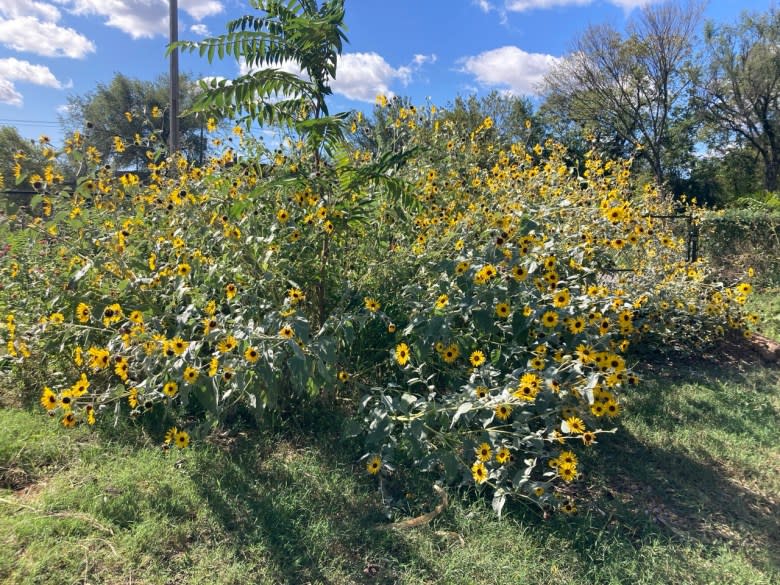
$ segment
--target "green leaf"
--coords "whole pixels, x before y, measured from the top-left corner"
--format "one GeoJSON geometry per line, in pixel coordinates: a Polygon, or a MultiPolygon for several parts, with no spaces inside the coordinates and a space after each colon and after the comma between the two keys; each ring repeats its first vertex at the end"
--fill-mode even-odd
{"type": "Polygon", "coordinates": [[[460,405],[453,416],[450,426],[451,430],[459,419],[463,415],[471,411],[473,406],[471,402],[465,402],[460,405]]]}
{"type": "Polygon", "coordinates": [[[491,506],[494,511],[500,520],[502,512],[504,506],[506,502],[506,491],[502,488],[497,488],[493,495],[491,506]]]}

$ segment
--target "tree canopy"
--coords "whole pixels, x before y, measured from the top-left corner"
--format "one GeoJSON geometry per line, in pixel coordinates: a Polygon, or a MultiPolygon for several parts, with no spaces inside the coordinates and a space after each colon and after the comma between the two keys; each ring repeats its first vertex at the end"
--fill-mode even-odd
{"type": "MultiPolygon", "coordinates": [[[[152,81],[133,79],[121,74],[116,74],[109,84],[98,84],[95,90],[83,95],[69,97],[67,112],[61,119],[62,126],[68,131],[78,130],[86,133],[91,141],[101,152],[110,153],[111,161],[119,168],[139,168],[145,165],[148,147],[144,143],[146,139],[160,140],[163,144],[167,141],[169,122],[166,115],[169,99],[169,81],[166,75],[152,81]]],[[[180,117],[181,150],[190,160],[201,161],[207,146],[202,133],[206,122],[206,117],[191,114],[180,117]]],[[[197,84],[187,76],[181,76],[180,83],[183,107],[191,104],[199,90],[197,84]]]]}
{"type": "Polygon", "coordinates": [[[545,81],[545,95],[548,105],[594,134],[597,140],[614,156],[626,155],[640,145],[639,158],[647,163],[656,181],[661,185],[667,180],[675,156],[689,148],[691,133],[686,120],[691,79],[689,72],[692,65],[692,43],[703,8],[700,3],[690,1],[684,4],[649,5],[641,9],[638,17],[629,23],[625,36],[609,25],[590,26],[575,42],[571,54],[549,73],[545,81]]]}
{"type": "Polygon", "coordinates": [[[698,85],[696,96],[700,110],[707,124],[707,137],[711,145],[720,152],[727,152],[736,147],[744,147],[754,152],[763,163],[764,187],[771,191],[777,190],[780,182],[780,11],[773,8],[762,14],[743,14],[739,22],[732,25],[708,25],[705,30],[705,64],[701,81],[698,85]]]}

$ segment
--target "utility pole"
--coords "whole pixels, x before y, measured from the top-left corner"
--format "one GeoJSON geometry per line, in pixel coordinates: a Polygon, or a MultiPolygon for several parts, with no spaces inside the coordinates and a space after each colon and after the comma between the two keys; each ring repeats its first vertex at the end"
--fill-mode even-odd
{"type": "MultiPolygon", "coordinates": [[[[169,99],[170,104],[169,113],[169,154],[174,155],[179,149],[179,124],[178,120],[179,110],[179,74],[178,49],[173,49],[170,54],[170,73],[169,86],[170,90],[169,99]]],[[[169,31],[170,43],[174,43],[178,42],[178,0],[169,0],[169,31]]]]}

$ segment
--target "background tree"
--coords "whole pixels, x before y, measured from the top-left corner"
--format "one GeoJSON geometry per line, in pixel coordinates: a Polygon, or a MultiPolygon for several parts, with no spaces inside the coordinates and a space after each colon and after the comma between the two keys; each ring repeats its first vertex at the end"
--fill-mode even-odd
{"type": "Polygon", "coordinates": [[[691,77],[692,42],[703,8],[702,3],[691,1],[684,4],[670,3],[644,7],[637,18],[628,24],[626,37],[609,25],[590,26],[575,42],[571,54],[549,73],[545,81],[547,106],[595,135],[602,148],[614,156],[626,156],[640,143],[639,159],[644,161],[658,184],[665,184],[676,161],[693,147],[689,100],[691,77]]]}
{"type": "Polygon", "coordinates": [[[722,152],[743,148],[753,151],[761,161],[763,168],[763,187],[770,191],[778,190],[780,179],[780,11],[772,9],[763,14],[743,14],[738,24],[717,26],[710,23],[705,28],[705,69],[697,89],[697,103],[706,123],[707,139],[711,147],[722,152]]]}
{"type": "Polygon", "coordinates": [[[410,117],[418,125],[426,124],[427,119],[412,102],[410,98],[403,96],[395,96],[375,106],[369,118],[355,125],[357,131],[349,136],[349,140],[356,148],[376,154],[381,153],[400,153],[405,151],[411,142],[412,132],[407,121],[410,117]]]}
{"type": "MultiPolygon", "coordinates": [[[[46,158],[43,152],[44,146],[40,142],[23,138],[15,127],[5,126],[0,126],[0,175],[2,175],[5,189],[15,189],[16,180],[14,174],[14,167],[17,161],[15,155],[20,152],[24,157],[18,161],[21,165],[23,174],[27,175],[34,173],[42,175],[47,164],[46,158]]],[[[23,189],[28,189],[30,185],[23,185],[23,189]]]]}
{"type": "MultiPolygon", "coordinates": [[[[141,168],[148,162],[145,154],[149,146],[142,143],[158,131],[157,139],[163,144],[167,143],[169,122],[166,115],[169,98],[169,81],[167,75],[151,81],[130,78],[118,73],[109,84],[99,84],[95,90],[84,95],[69,97],[67,113],[59,120],[67,133],[76,130],[88,133],[90,142],[104,153],[111,153],[111,159],[117,168],[141,168]],[[114,139],[117,135],[124,140],[124,150],[115,148],[114,139]],[[133,140],[136,136],[142,140],[133,140]]],[[[208,144],[202,132],[206,122],[205,117],[191,114],[181,117],[179,124],[181,152],[191,160],[201,161],[208,144]]],[[[180,76],[181,102],[184,108],[190,105],[199,91],[198,84],[186,76],[180,76]]]]}
{"type": "Polygon", "coordinates": [[[493,127],[486,131],[491,140],[503,144],[521,143],[525,144],[529,142],[533,144],[543,141],[542,132],[536,123],[533,106],[529,98],[501,94],[495,90],[482,97],[472,94],[467,97],[459,96],[446,108],[443,117],[443,121],[452,121],[456,128],[462,128],[466,134],[481,124],[486,117],[490,117],[493,121],[493,127]]]}

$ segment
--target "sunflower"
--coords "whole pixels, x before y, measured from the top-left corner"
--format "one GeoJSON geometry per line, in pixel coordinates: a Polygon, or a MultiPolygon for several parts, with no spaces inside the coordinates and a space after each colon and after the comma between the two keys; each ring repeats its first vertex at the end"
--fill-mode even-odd
{"type": "Polygon", "coordinates": [[[484,442],[474,449],[477,456],[480,461],[485,462],[489,461],[492,457],[492,449],[489,443],[484,442]]]}
{"type": "Polygon", "coordinates": [[[346,383],[349,379],[350,377],[348,372],[342,370],[338,372],[338,378],[342,383],[346,383]]]}
{"type": "Polygon", "coordinates": [[[517,390],[512,394],[517,398],[523,401],[529,402],[533,402],[535,398],[539,391],[537,388],[527,383],[521,383],[517,390]]]}
{"type": "Polygon", "coordinates": [[[565,307],[569,304],[571,297],[568,289],[563,289],[555,293],[553,297],[553,303],[555,307],[560,308],[565,307]]]}
{"type": "Polygon", "coordinates": [[[217,350],[221,353],[225,354],[230,352],[237,347],[238,343],[237,339],[233,335],[229,335],[217,342],[217,350]]]}
{"type": "Polygon", "coordinates": [[[558,473],[561,478],[568,483],[572,482],[576,477],[577,473],[576,466],[569,463],[559,462],[558,469],[558,473]]]}
{"type": "Polygon", "coordinates": [[[409,360],[410,356],[409,349],[408,345],[403,342],[396,346],[395,351],[395,358],[398,364],[402,366],[405,366],[409,360]]]}
{"type": "Polygon", "coordinates": [[[212,330],[218,326],[218,323],[214,317],[210,316],[205,318],[202,320],[203,328],[203,334],[208,335],[212,330]]]}
{"type": "Polygon", "coordinates": [[[518,282],[522,282],[527,278],[528,274],[528,270],[524,266],[516,265],[512,269],[512,275],[514,279],[518,282]]]}
{"type": "Polygon", "coordinates": [[[449,298],[447,294],[441,294],[437,299],[435,303],[435,308],[438,309],[442,309],[446,307],[449,303],[449,298]]]}
{"type": "Polygon", "coordinates": [[[553,311],[548,311],[543,314],[542,319],[542,323],[545,327],[550,328],[554,328],[558,323],[559,317],[557,312],[553,311]]]}
{"type": "Polygon", "coordinates": [[[237,292],[237,287],[235,284],[231,283],[225,287],[226,298],[229,300],[233,299],[236,296],[237,292]]]}
{"type": "Polygon", "coordinates": [[[122,319],[123,313],[121,307],[117,302],[111,305],[104,308],[103,315],[103,323],[106,328],[113,323],[117,322],[122,319]]]}
{"type": "Polygon", "coordinates": [[[76,309],[76,317],[80,323],[85,323],[89,322],[91,315],[91,309],[87,304],[83,303],[79,303],[76,309]]]}
{"type": "Polygon", "coordinates": [[[290,288],[287,295],[290,300],[291,304],[296,304],[305,299],[305,295],[301,290],[297,288],[290,288]]]}
{"type": "Polygon", "coordinates": [[[559,464],[567,464],[576,466],[578,462],[577,455],[571,451],[562,451],[558,457],[559,464]]]}
{"type": "Polygon", "coordinates": [[[604,408],[606,415],[610,417],[615,417],[620,415],[620,407],[618,403],[613,399],[611,399],[604,403],[604,408]]]}
{"type": "Polygon", "coordinates": [[[244,356],[247,362],[252,363],[256,363],[260,356],[259,351],[254,347],[249,347],[244,351],[244,356]]]}
{"type": "Polygon", "coordinates": [[[485,466],[481,461],[478,461],[473,464],[471,468],[472,476],[476,484],[481,484],[488,480],[488,475],[487,470],[485,466]]]}
{"type": "Polygon", "coordinates": [[[512,411],[511,405],[507,404],[501,404],[496,407],[494,413],[495,411],[495,416],[499,419],[503,421],[507,420],[510,416],[512,411]]]}
{"type": "Polygon", "coordinates": [[[189,435],[186,431],[181,430],[174,433],[173,439],[173,443],[177,448],[182,449],[186,448],[189,444],[190,440],[189,435]]]}
{"type": "Polygon", "coordinates": [[[176,355],[182,355],[186,351],[189,346],[189,342],[185,341],[180,337],[176,336],[178,337],[173,338],[170,342],[171,347],[176,355]]]}
{"type": "Polygon", "coordinates": [[[484,353],[478,350],[473,352],[472,352],[469,358],[470,363],[475,367],[478,367],[485,363],[486,359],[484,353]]]}
{"type": "Polygon", "coordinates": [[[290,325],[286,324],[279,330],[278,335],[286,339],[291,339],[294,335],[294,331],[290,325]]]}
{"type": "Polygon", "coordinates": [[[129,363],[127,359],[123,357],[117,357],[115,362],[114,371],[115,373],[121,380],[126,381],[129,376],[129,363]]]}
{"type": "Polygon", "coordinates": [[[367,472],[372,475],[378,474],[381,469],[382,465],[382,461],[380,455],[375,455],[370,458],[366,465],[367,472]]]}
{"type": "Polygon", "coordinates": [[[373,313],[377,312],[381,308],[381,304],[373,298],[367,297],[364,300],[364,305],[367,310],[373,313]]]}
{"type": "Polygon", "coordinates": [[[510,305],[505,302],[501,302],[496,305],[495,311],[496,315],[500,318],[507,318],[510,313],[510,305]]]}
{"type": "Polygon", "coordinates": [[[168,381],[163,387],[162,391],[166,396],[171,397],[175,396],[178,391],[178,384],[173,381],[168,381]]]}
{"type": "Polygon", "coordinates": [[[110,352],[106,349],[93,346],[88,349],[89,359],[89,366],[94,370],[104,369],[108,367],[110,358],[110,352]]]}
{"type": "Polygon", "coordinates": [[[186,383],[190,384],[194,383],[197,379],[199,375],[199,369],[191,366],[185,368],[183,374],[183,378],[186,383]]]}
{"type": "Polygon", "coordinates": [[[40,404],[47,410],[52,410],[56,408],[58,404],[58,399],[56,394],[48,387],[44,387],[42,394],[40,398],[40,404]]]}
{"type": "Polygon", "coordinates": [[[74,383],[69,390],[70,394],[75,397],[79,397],[85,394],[90,385],[90,383],[86,375],[87,374],[82,373],[79,380],[74,383]]]}
{"type": "Polygon", "coordinates": [[[581,317],[574,317],[569,321],[568,328],[571,333],[576,335],[580,333],[584,330],[585,326],[585,320],[581,317]]]}
{"type": "Polygon", "coordinates": [[[502,465],[507,464],[511,459],[511,454],[510,450],[506,447],[501,447],[496,453],[495,457],[497,462],[502,465]]]}
{"type": "Polygon", "coordinates": [[[567,417],[566,422],[570,433],[575,434],[580,434],[584,433],[586,429],[585,424],[580,418],[575,416],[567,417]]]}
{"type": "Polygon", "coordinates": [[[460,354],[458,347],[454,344],[452,344],[442,350],[441,354],[442,358],[446,363],[451,364],[456,361],[460,354]]]}
{"type": "Polygon", "coordinates": [[[573,501],[569,500],[562,505],[561,504],[560,510],[566,514],[570,515],[576,513],[577,509],[573,501]]]}

